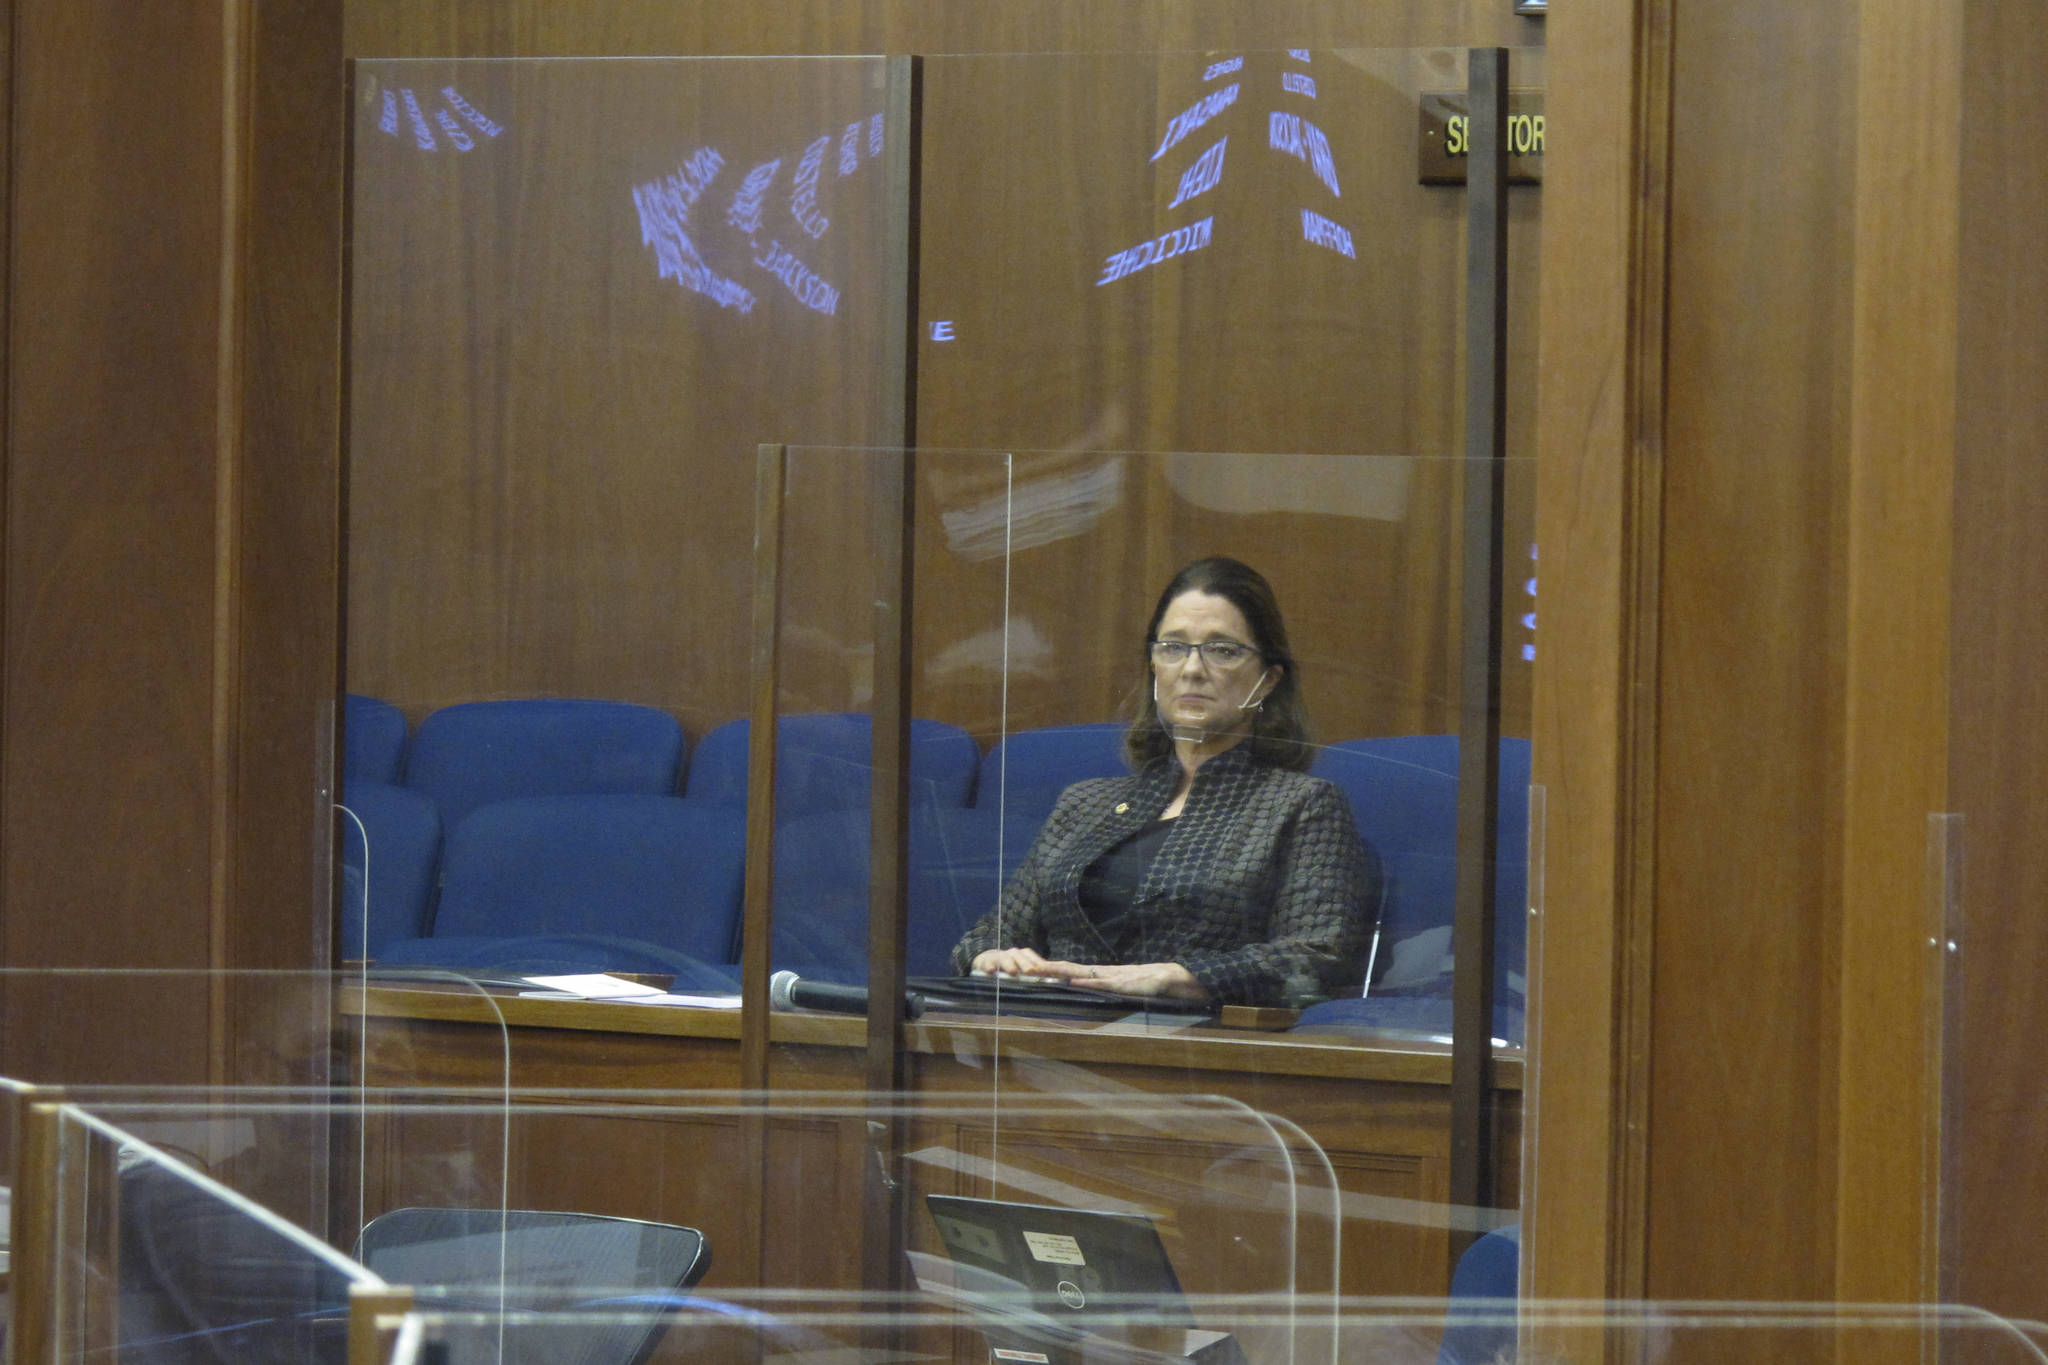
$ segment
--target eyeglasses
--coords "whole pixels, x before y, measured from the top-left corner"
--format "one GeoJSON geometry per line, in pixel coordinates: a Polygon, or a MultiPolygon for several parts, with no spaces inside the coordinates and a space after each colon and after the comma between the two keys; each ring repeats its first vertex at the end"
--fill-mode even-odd
{"type": "Polygon", "coordinates": [[[1150,659],[1156,666],[1175,666],[1184,664],[1192,653],[1199,653],[1207,666],[1217,669],[1228,669],[1242,664],[1261,653],[1254,646],[1227,640],[1215,640],[1199,643],[1175,640],[1154,640],[1149,642],[1150,659]]]}

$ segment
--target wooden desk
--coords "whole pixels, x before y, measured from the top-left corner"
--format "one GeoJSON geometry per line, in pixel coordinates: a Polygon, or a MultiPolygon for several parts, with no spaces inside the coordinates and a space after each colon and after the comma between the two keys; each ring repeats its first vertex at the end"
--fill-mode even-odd
{"type": "MultiPolygon", "coordinates": [[[[925,1190],[988,1194],[985,1162],[998,1162],[1016,1184],[1002,1196],[1029,1199],[1049,1182],[1131,1198],[1132,1185],[1152,1192],[1151,1208],[1234,1181],[1241,1187],[1231,1199],[1192,1198],[1168,1242],[1191,1292],[1229,1292],[1261,1286],[1243,1284],[1244,1248],[1280,1235],[1285,1140],[1312,1187],[1326,1156],[1341,1206],[1336,1218],[1309,1216],[1298,1224],[1297,1284],[1352,1294],[1441,1294],[1446,1291],[1450,1057],[1446,1048],[1385,1038],[1240,1032],[1221,1028],[929,1015],[905,1027],[911,1092],[948,1113],[911,1123],[896,1179],[914,1205],[925,1190]],[[1233,1115],[1243,1109],[1291,1120],[1301,1136],[1276,1139],[1233,1115]],[[1221,1097],[1174,1131],[1157,1108],[1221,1097]]],[[[840,1288],[858,1282],[856,1237],[819,1234],[829,1218],[856,1217],[868,1150],[857,1120],[801,1117],[776,1122],[769,1150],[771,1205],[760,1220],[738,1207],[741,1113],[661,1114],[659,1091],[736,1092],[740,1080],[738,1012],[375,987],[343,1007],[364,1020],[368,1084],[496,1089],[508,1080],[515,1090],[620,1090],[621,1112],[515,1122],[507,1136],[508,1202],[682,1221],[704,1229],[716,1251],[709,1287],[749,1288],[757,1253],[764,1283],[840,1288]]],[[[793,1012],[771,1020],[773,1092],[808,1092],[854,1100],[860,1096],[864,1020],[793,1012]]],[[[1500,1185],[1509,1201],[1518,1193],[1521,1060],[1506,1053],[1497,1060],[1497,1150],[1506,1155],[1500,1185]]],[[[415,1197],[414,1141],[390,1135],[371,1179],[373,1206],[415,1197]]],[[[912,1245],[937,1247],[921,1210],[911,1211],[912,1245]]]]}

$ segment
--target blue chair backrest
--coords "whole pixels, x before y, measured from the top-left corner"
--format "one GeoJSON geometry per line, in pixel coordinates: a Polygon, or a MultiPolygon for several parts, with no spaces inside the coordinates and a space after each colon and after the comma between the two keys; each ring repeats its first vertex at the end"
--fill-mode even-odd
{"type": "Polygon", "coordinates": [[[555,934],[588,934],[642,940],[708,962],[731,962],[741,919],[745,833],[743,812],[668,796],[604,795],[528,798],[480,807],[450,831],[441,899],[433,924],[433,936],[511,938],[555,934]]]}
{"type": "Polygon", "coordinates": [[[1000,738],[981,762],[975,802],[978,807],[993,808],[1000,802],[1007,811],[1035,811],[1041,820],[1050,812],[1060,793],[1073,783],[1090,778],[1121,776],[1131,771],[1123,755],[1122,742],[1127,727],[1119,723],[1092,723],[1019,731],[1000,738]]]}
{"type": "Polygon", "coordinates": [[[1446,1325],[1436,1365],[1490,1365],[1515,1358],[1517,1332],[1515,1317],[1519,1270],[1519,1225],[1511,1225],[1487,1232],[1462,1252],[1454,1269],[1446,1325]]]}
{"type": "MultiPolygon", "coordinates": [[[[869,915],[869,818],[865,810],[822,813],[787,822],[776,833],[773,967],[815,979],[855,983],[866,980],[869,915]]],[[[989,809],[924,805],[910,812],[906,969],[912,975],[948,975],[951,949],[968,928],[995,905],[1002,883],[1022,859],[1036,830],[1036,820],[1014,816],[1004,823],[989,809]]]]}
{"type": "Polygon", "coordinates": [[[349,693],[344,700],[343,774],[345,778],[396,784],[402,780],[408,726],[404,714],[393,704],[367,696],[349,693]]]}
{"type": "Polygon", "coordinates": [[[342,803],[351,814],[341,814],[343,862],[341,902],[341,954],[344,960],[373,957],[386,942],[423,935],[430,915],[444,832],[435,803],[419,793],[385,783],[351,778],[346,782],[342,803]]]}
{"type": "MultiPolygon", "coordinates": [[[[1383,946],[1376,972],[1387,972],[1402,944],[1450,925],[1455,901],[1458,736],[1423,735],[1347,741],[1322,750],[1312,771],[1343,788],[1363,836],[1381,853],[1387,880],[1383,914],[1383,946]]],[[[1496,889],[1496,972],[1500,989],[1512,989],[1508,977],[1522,973],[1526,942],[1528,806],[1531,748],[1526,738],[1506,737],[1501,741],[1496,889]]],[[[1450,951],[1447,936],[1439,933],[1442,954],[1450,951]]]]}
{"type": "Polygon", "coordinates": [[[413,743],[405,784],[434,798],[451,833],[469,811],[491,802],[527,797],[581,794],[674,794],[685,757],[682,726],[664,711],[628,703],[577,699],[533,699],[464,703],[436,710],[423,721],[413,743]]]}
{"type": "Polygon", "coordinates": [[[1318,751],[1310,772],[1334,783],[1345,793],[1360,832],[1389,862],[1403,853],[1423,849],[1451,851],[1456,846],[1457,818],[1456,736],[1405,736],[1344,741],[1318,751]]]}
{"type": "MultiPolygon", "coordinates": [[[[872,721],[863,713],[819,713],[780,717],[777,736],[777,809],[790,816],[867,808],[872,790],[872,721]]],[[[965,729],[929,719],[912,719],[910,727],[910,781],[912,803],[961,806],[967,803],[980,751],[965,729]]],[[[698,743],[692,762],[685,794],[694,799],[742,807],[746,803],[750,722],[744,718],[716,727],[698,743]]]]}

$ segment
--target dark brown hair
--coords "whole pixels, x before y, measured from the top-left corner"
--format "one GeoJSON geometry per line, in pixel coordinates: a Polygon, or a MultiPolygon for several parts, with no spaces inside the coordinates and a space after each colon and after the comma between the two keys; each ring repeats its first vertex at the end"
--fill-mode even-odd
{"type": "Polygon", "coordinates": [[[1236,559],[1209,556],[1184,566],[1164,588],[1148,623],[1139,652],[1146,676],[1133,701],[1131,723],[1124,740],[1126,757],[1138,768],[1173,751],[1171,737],[1160,719],[1152,699],[1150,645],[1169,606],[1185,593],[1200,592],[1224,598],[1244,616],[1264,666],[1281,666],[1282,678],[1253,715],[1251,732],[1243,742],[1256,760],[1276,766],[1305,771],[1314,759],[1295,663],[1288,643],[1284,621],[1271,586],[1259,573],[1236,559]]]}

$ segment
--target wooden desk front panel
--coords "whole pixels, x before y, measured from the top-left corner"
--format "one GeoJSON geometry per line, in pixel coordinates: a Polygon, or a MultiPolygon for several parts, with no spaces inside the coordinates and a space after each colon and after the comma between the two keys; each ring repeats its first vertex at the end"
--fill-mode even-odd
{"type": "MultiPolygon", "coordinates": [[[[1294,1288],[1371,1295],[1443,1294],[1447,1261],[1449,1087],[1429,1075],[1437,1060],[1337,1043],[1307,1047],[1287,1039],[1083,1035],[1062,1029],[1005,1028],[994,1058],[987,1024],[912,1029],[909,1087],[936,1115],[908,1124],[894,1176],[904,1193],[910,1246],[939,1251],[922,1197],[931,1190],[1053,1203],[1095,1195],[1158,1212],[1174,1261],[1191,1293],[1281,1288],[1278,1249],[1295,1243],[1294,1288]],[[1215,1096],[1298,1126],[1275,1134],[1242,1118],[1199,1119],[1163,1112],[1168,1104],[1198,1105],[1215,1096]],[[1119,1096],[1098,1111],[1074,1106],[1081,1097],[1119,1096]],[[1334,1183],[1341,1212],[1333,1221],[1324,1195],[1334,1183]]],[[[865,1164],[874,1159],[860,1119],[778,1114],[767,1126],[766,1192],[758,1221],[750,1204],[743,1111],[663,1110],[681,1099],[649,1092],[715,1091],[690,1102],[737,1100],[736,1038],[534,1025],[522,1009],[510,1032],[510,1085],[516,1090],[619,1090],[611,1113],[524,1102],[509,1124],[476,1119],[467,1145],[429,1115],[392,1114],[370,1125],[367,1171],[371,1211],[404,1203],[504,1199],[509,1206],[568,1208],[685,1223],[704,1230],[715,1252],[707,1287],[855,1288],[860,1280],[860,1215],[865,1164]]],[[[370,1023],[370,1083],[500,1091],[506,1081],[506,1034],[483,1022],[382,1016],[370,1023]]],[[[857,1020],[804,1020],[794,1031],[815,1041],[777,1043],[772,1067],[777,1096],[808,1090],[855,1099],[862,1083],[857,1020]]],[[[1511,1199],[1518,1184],[1519,1092],[1499,1094],[1502,1187],[1511,1199]]]]}

